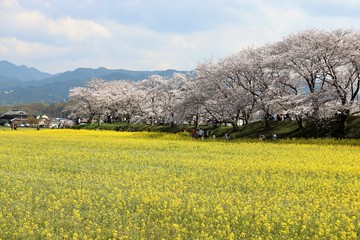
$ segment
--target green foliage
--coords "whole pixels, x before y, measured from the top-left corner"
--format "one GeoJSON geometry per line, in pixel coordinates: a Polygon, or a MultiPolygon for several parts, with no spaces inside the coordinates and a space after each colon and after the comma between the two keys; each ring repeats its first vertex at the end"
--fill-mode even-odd
{"type": "MultiPolygon", "coordinates": [[[[327,138],[331,137],[338,138],[337,133],[338,123],[335,118],[327,121],[317,121],[305,120],[303,124],[305,129],[299,131],[297,121],[274,121],[270,123],[270,128],[266,128],[263,122],[256,122],[236,128],[228,126],[219,126],[215,127],[207,126],[200,126],[204,131],[209,130],[211,136],[215,135],[216,138],[223,138],[226,133],[230,134],[232,139],[258,139],[261,134],[265,135],[266,139],[271,139],[271,136],[275,131],[279,139],[303,138],[307,139],[316,138],[327,138]]],[[[162,132],[177,133],[185,131],[190,133],[194,126],[190,125],[172,125],[168,124],[156,125],[136,124],[116,123],[103,123],[100,125],[96,123],[88,125],[78,125],[72,128],[77,129],[108,130],[135,132],[162,132]]],[[[357,139],[360,138],[360,117],[349,117],[346,127],[346,134],[345,138],[353,138],[357,139]]]]}

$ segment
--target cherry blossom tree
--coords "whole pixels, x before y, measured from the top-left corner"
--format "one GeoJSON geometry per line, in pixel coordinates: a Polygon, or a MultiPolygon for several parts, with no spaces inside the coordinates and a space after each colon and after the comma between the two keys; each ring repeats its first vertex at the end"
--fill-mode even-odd
{"type": "Polygon", "coordinates": [[[356,106],[357,98],[359,93],[360,83],[360,73],[359,65],[360,61],[359,48],[360,50],[359,34],[350,30],[337,30],[326,34],[325,42],[322,46],[324,53],[323,52],[324,72],[324,80],[331,88],[333,92],[334,101],[329,102],[326,107],[327,111],[335,111],[339,117],[339,134],[344,137],[345,133],[345,124],[348,117],[349,117],[356,106]]]}
{"type": "Polygon", "coordinates": [[[107,89],[108,93],[107,98],[109,102],[109,109],[108,107],[109,114],[114,120],[130,124],[134,116],[141,115],[142,110],[141,105],[143,95],[142,91],[139,90],[134,82],[124,81],[114,81],[108,82],[107,89]]]}
{"type": "MultiPolygon", "coordinates": [[[[275,111],[277,92],[276,84],[280,76],[280,72],[274,70],[271,64],[269,50],[267,46],[259,48],[249,48],[242,50],[235,54],[225,59],[223,64],[224,66],[224,72],[230,84],[244,90],[240,93],[247,98],[247,106],[252,112],[259,111],[265,123],[265,127],[270,127],[269,122],[271,115],[271,113],[275,111]]],[[[245,100],[243,97],[242,102],[245,100]]]]}
{"type": "Polygon", "coordinates": [[[171,78],[167,78],[158,75],[154,75],[138,83],[138,88],[145,92],[144,96],[144,100],[142,106],[143,119],[151,124],[155,123],[155,121],[163,123],[169,123],[173,125],[175,118],[174,106],[179,99],[181,90],[184,84],[184,80],[186,77],[182,74],[174,74],[171,78]]]}
{"type": "Polygon", "coordinates": [[[204,107],[204,103],[206,99],[203,94],[202,87],[199,83],[194,77],[190,77],[190,78],[182,76],[182,83],[180,88],[178,88],[176,101],[174,102],[173,109],[175,114],[173,119],[178,122],[185,122],[190,123],[194,122],[195,128],[197,128],[201,119],[204,120],[206,113],[204,107]]]}
{"type": "Polygon", "coordinates": [[[349,115],[359,113],[360,67],[360,33],[352,30],[342,30],[326,31],[313,29],[304,31],[287,36],[283,40],[260,47],[243,49],[217,61],[211,59],[199,64],[196,68],[195,75],[190,77],[182,74],[175,74],[171,77],[165,77],[157,75],[152,76],[139,82],[117,81],[108,82],[100,79],[94,79],[88,82],[85,87],[72,88],[69,93],[70,107],[74,116],[87,116],[98,121],[102,119],[128,122],[139,121],[152,124],[159,123],[194,122],[196,128],[200,122],[230,123],[236,128],[240,118],[246,123],[252,120],[264,119],[265,127],[270,127],[270,119],[274,113],[279,114],[290,114],[296,117],[299,129],[303,128],[303,117],[309,117],[317,122],[337,115],[340,123],[339,132],[342,136],[345,132],[345,124],[349,115]]]}
{"type": "Polygon", "coordinates": [[[88,117],[90,122],[95,118],[99,123],[101,117],[104,113],[104,108],[105,110],[107,102],[102,96],[107,95],[107,91],[103,91],[103,86],[106,85],[106,81],[99,79],[92,79],[86,83],[86,87],[77,87],[70,89],[69,94],[69,99],[70,103],[68,108],[72,113],[72,117],[78,118],[81,117],[88,117]]]}
{"type": "Polygon", "coordinates": [[[303,97],[306,98],[306,102],[309,102],[308,115],[316,119],[320,119],[320,109],[321,105],[328,101],[327,96],[329,96],[328,92],[329,88],[327,84],[324,82],[323,59],[322,60],[323,52],[321,48],[324,43],[324,38],[326,35],[324,31],[314,30],[307,30],[299,33],[290,35],[282,40],[275,46],[277,53],[282,60],[283,58],[283,66],[290,71],[290,76],[296,80],[301,82],[300,90],[303,97]]]}
{"type": "Polygon", "coordinates": [[[225,61],[214,62],[212,58],[197,66],[196,72],[197,74],[196,80],[199,86],[203,99],[203,106],[208,120],[217,124],[220,123],[231,123],[234,128],[238,127],[239,118],[247,120],[247,115],[244,114],[247,107],[245,99],[241,97],[245,96],[244,95],[241,88],[229,81],[224,67],[225,61]]]}

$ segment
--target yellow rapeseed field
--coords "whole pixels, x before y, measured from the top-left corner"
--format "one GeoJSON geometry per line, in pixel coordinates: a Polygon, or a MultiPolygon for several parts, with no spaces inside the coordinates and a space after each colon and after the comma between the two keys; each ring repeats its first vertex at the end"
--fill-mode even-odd
{"type": "Polygon", "coordinates": [[[0,129],[0,239],[219,239],[360,239],[360,145],[333,140],[287,141],[267,142],[253,141],[195,140],[181,134],[139,133],[124,133],[108,131],[21,129],[14,131],[0,129]]]}

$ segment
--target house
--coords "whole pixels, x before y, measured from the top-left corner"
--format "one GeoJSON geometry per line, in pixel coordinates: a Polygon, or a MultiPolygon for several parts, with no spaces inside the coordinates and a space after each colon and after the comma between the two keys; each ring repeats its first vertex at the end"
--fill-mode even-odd
{"type": "Polygon", "coordinates": [[[36,117],[37,121],[37,125],[40,127],[48,127],[51,121],[51,120],[48,116],[44,114],[41,114],[36,117]]]}
{"type": "Polygon", "coordinates": [[[30,116],[25,112],[20,110],[11,110],[7,112],[0,116],[0,120],[6,120],[10,121],[15,118],[20,119],[26,119],[30,116]]]}
{"type": "Polygon", "coordinates": [[[0,122],[4,123],[8,123],[15,122],[22,123],[27,121],[28,117],[31,117],[26,112],[19,110],[11,110],[7,112],[0,116],[0,122]]]}
{"type": "Polygon", "coordinates": [[[49,128],[55,129],[56,128],[66,128],[71,127],[75,125],[75,122],[71,120],[63,118],[55,118],[54,120],[53,118],[49,125],[49,128]]]}

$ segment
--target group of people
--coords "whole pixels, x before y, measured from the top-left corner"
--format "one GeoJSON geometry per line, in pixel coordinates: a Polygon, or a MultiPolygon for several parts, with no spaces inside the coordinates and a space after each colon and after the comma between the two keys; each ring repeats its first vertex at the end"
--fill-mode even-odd
{"type": "MultiPolygon", "coordinates": [[[[264,134],[260,134],[259,139],[259,140],[264,141],[266,140],[266,136],[264,134]]],[[[276,140],[277,139],[277,135],[276,132],[273,132],[271,138],[272,140],[276,140]]]]}
{"type": "MultiPolygon", "coordinates": [[[[211,131],[209,130],[204,130],[201,128],[197,129],[191,129],[191,137],[196,139],[198,138],[203,139],[210,138],[211,136],[211,131]]],[[[230,140],[231,138],[229,133],[226,133],[224,136],[224,137],[226,140],[230,140]]],[[[215,134],[214,136],[213,134],[212,138],[216,138],[215,134]]],[[[187,132],[186,128],[185,130],[184,128],[184,132],[187,132]]]]}
{"type": "Polygon", "coordinates": [[[191,129],[191,137],[195,138],[199,138],[203,139],[205,138],[209,138],[211,133],[210,130],[204,130],[201,128],[199,129],[191,129]]]}
{"type": "MultiPolygon", "coordinates": [[[[190,131],[191,137],[196,139],[198,138],[203,139],[208,138],[212,135],[211,134],[210,130],[204,130],[201,128],[197,129],[191,129],[191,133],[190,131]]],[[[277,136],[276,132],[273,132],[271,136],[271,140],[275,141],[276,140],[278,136],[277,136]]],[[[259,139],[259,140],[264,141],[266,140],[266,138],[265,134],[260,134],[259,139]]],[[[227,133],[229,132],[225,133],[224,138],[227,140],[231,140],[231,137],[229,133],[227,133]]],[[[187,132],[186,128],[185,130],[184,128],[183,132],[187,132]]],[[[215,138],[215,135],[212,136],[215,138]]]]}

